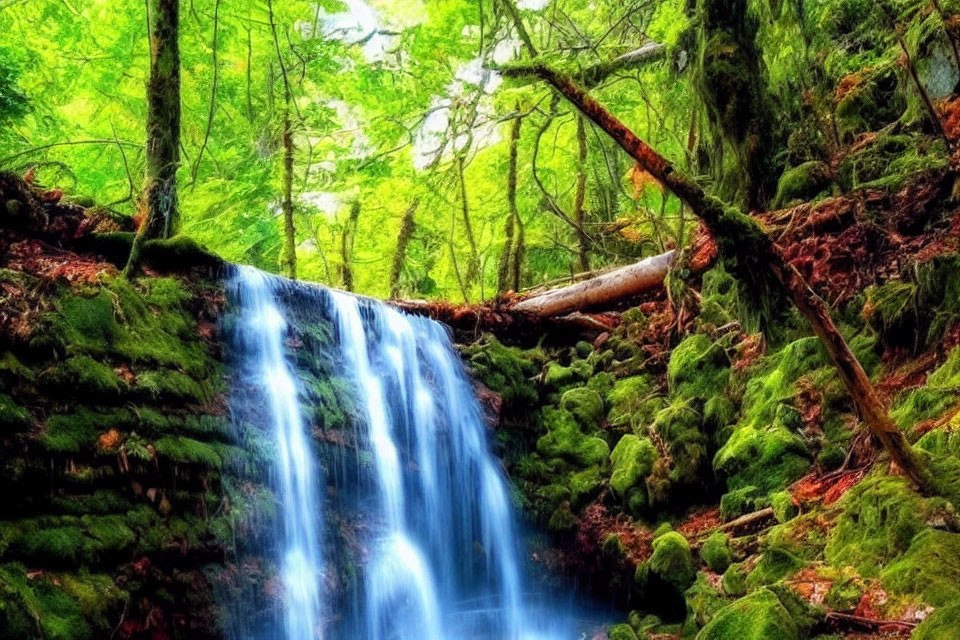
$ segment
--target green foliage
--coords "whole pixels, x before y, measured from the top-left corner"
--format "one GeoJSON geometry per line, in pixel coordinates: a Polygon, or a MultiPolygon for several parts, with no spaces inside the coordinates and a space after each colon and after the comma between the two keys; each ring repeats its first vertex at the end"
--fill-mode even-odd
{"type": "Polygon", "coordinates": [[[42,372],[39,379],[42,384],[48,385],[53,393],[66,391],[81,397],[102,397],[117,396],[128,387],[113,369],[99,361],[84,355],[69,358],[48,371],[42,372]]]}
{"type": "Polygon", "coordinates": [[[866,187],[883,187],[893,191],[897,190],[910,178],[918,172],[946,167],[944,142],[921,137],[902,135],[885,135],[877,138],[874,142],[846,156],[838,169],[837,181],[846,189],[866,187]]]}
{"type": "Polygon", "coordinates": [[[4,394],[0,394],[0,428],[16,430],[22,430],[28,428],[32,422],[32,418],[29,412],[24,408],[20,406],[8,395],[4,394]]]}

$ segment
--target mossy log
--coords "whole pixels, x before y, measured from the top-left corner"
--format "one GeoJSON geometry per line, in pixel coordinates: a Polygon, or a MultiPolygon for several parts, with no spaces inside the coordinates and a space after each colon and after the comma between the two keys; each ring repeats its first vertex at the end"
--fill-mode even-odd
{"type": "Polygon", "coordinates": [[[736,261],[741,267],[737,276],[748,281],[759,274],[748,273],[748,269],[761,269],[777,283],[793,302],[822,343],[870,431],[890,454],[895,463],[918,485],[927,488],[930,484],[906,439],[888,415],[887,408],[873,387],[863,368],[836,327],[824,302],[808,285],[797,269],[787,262],[780,250],[754,219],[728,207],[706,194],[702,187],[676,169],[670,162],[632,132],[627,126],[593,98],[569,76],[544,65],[538,64],[520,68],[507,67],[502,70],[505,76],[534,76],[545,81],[605,132],[635,160],[638,165],[687,204],[715,238],[722,256],[736,261]]]}

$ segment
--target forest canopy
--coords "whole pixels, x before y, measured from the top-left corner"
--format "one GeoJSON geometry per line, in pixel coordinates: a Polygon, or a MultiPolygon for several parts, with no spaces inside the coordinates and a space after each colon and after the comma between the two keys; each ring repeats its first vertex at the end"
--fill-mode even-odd
{"type": "MultiPolygon", "coordinates": [[[[883,178],[873,167],[857,171],[835,165],[861,134],[886,126],[942,129],[931,104],[954,90],[956,43],[939,3],[889,0],[880,3],[831,0],[777,2],[554,0],[353,0],[225,2],[181,2],[179,33],[182,114],[177,177],[183,232],[226,259],[293,274],[285,254],[284,195],[289,180],[297,277],[378,296],[421,297],[473,302],[682,246],[696,228],[684,206],[548,85],[503,72],[532,60],[571,75],[653,148],[724,201],[760,211],[883,178]]],[[[25,173],[33,168],[37,183],[62,188],[69,198],[140,218],[146,111],[144,88],[150,74],[150,14],[141,3],[6,0],[0,8],[0,168],[25,173]]],[[[908,149],[897,158],[898,175],[943,163],[944,152],[897,138],[908,149]]]]}

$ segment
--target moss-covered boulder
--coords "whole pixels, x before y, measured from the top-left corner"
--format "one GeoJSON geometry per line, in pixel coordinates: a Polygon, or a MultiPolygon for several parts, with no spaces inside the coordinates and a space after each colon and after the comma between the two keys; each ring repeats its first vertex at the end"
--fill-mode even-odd
{"type": "Polygon", "coordinates": [[[658,451],[649,438],[639,436],[632,434],[624,435],[614,448],[611,454],[612,473],[610,481],[611,488],[621,497],[626,496],[631,489],[643,486],[644,478],[652,471],[654,461],[658,458],[658,451]]]}
{"type": "Polygon", "coordinates": [[[551,407],[545,407],[543,411],[543,421],[548,433],[537,440],[537,451],[548,458],[564,458],[582,467],[605,464],[610,452],[609,445],[601,438],[594,436],[588,436],[583,433],[577,420],[568,410],[551,407]]]}
{"type": "Polygon", "coordinates": [[[753,593],[731,604],[717,612],[713,618],[696,636],[696,640],[800,640],[801,636],[797,625],[776,594],[768,589],[759,589],[753,593]]]}
{"type": "Polygon", "coordinates": [[[668,532],[654,539],[653,544],[653,552],[648,562],[650,573],[676,588],[679,591],[684,591],[693,584],[696,576],[691,550],[688,542],[682,535],[676,532],[668,532]]]}
{"type": "Polygon", "coordinates": [[[603,400],[597,392],[589,388],[581,387],[568,390],[561,395],[560,407],[574,416],[583,429],[589,432],[599,428],[604,416],[604,407],[603,400]]]}
{"type": "Polygon", "coordinates": [[[700,551],[701,560],[705,563],[710,570],[719,573],[724,573],[733,561],[733,553],[730,548],[729,539],[727,535],[721,532],[714,532],[702,545],[700,551]]]}

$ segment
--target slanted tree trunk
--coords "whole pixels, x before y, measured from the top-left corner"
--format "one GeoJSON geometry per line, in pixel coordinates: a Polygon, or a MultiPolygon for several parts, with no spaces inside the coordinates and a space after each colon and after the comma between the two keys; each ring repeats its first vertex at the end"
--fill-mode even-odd
{"type": "Polygon", "coordinates": [[[341,235],[340,251],[341,263],[340,268],[341,284],[346,291],[353,291],[353,287],[352,258],[355,234],[361,210],[361,206],[359,201],[354,201],[351,205],[350,212],[341,235]]]}
{"type": "Polygon", "coordinates": [[[133,244],[124,272],[130,274],[138,269],[142,244],[147,239],[171,237],[179,228],[179,215],[176,176],[180,160],[179,148],[181,118],[179,37],[179,0],[149,0],[147,4],[151,38],[150,75],[147,85],[146,178],[141,204],[144,217],[133,244]]]}
{"type": "Polygon", "coordinates": [[[414,215],[421,201],[417,197],[408,207],[404,214],[401,224],[399,235],[395,251],[390,275],[389,286],[391,298],[397,298],[400,292],[399,285],[400,275],[405,261],[407,248],[415,228],[414,215]]]}
{"type": "Polygon", "coordinates": [[[783,288],[822,343],[856,405],[860,415],[874,436],[890,454],[895,463],[915,482],[923,488],[929,488],[930,480],[918,461],[905,437],[889,417],[886,407],[873,387],[861,365],[836,327],[823,300],[811,289],[797,269],[786,260],[780,250],[754,219],[708,196],[698,184],[684,175],[588,94],[568,76],[543,65],[536,64],[525,67],[512,67],[504,70],[505,76],[532,75],[548,82],[573,105],[609,135],[644,169],[687,204],[713,235],[722,254],[752,268],[766,270],[783,288]]]}
{"type": "Polygon", "coordinates": [[[512,310],[546,317],[557,316],[629,299],[637,295],[661,286],[675,255],[675,251],[670,251],[644,259],[636,263],[608,271],[583,281],[524,299],[513,305],[512,310]]]}
{"type": "Polygon", "coordinates": [[[578,147],[576,184],[574,208],[574,218],[577,223],[577,237],[578,241],[577,272],[586,272],[590,270],[589,259],[589,240],[585,231],[585,213],[584,208],[586,195],[587,175],[586,165],[588,150],[585,121],[584,116],[580,115],[577,118],[577,135],[578,147]]]}

